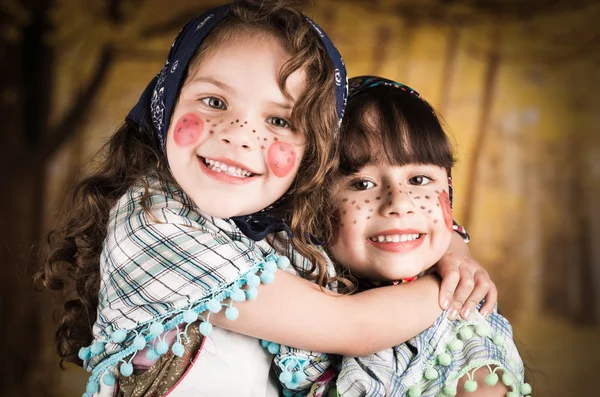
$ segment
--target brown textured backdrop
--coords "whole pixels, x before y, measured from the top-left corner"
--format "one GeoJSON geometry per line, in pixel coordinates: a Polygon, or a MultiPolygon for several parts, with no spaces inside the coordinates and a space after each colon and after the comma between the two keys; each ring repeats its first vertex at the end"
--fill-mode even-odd
{"type": "MultiPolygon", "coordinates": [[[[535,396],[594,396],[599,355],[600,277],[600,96],[600,5],[591,0],[387,0],[372,1],[316,0],[305,10],[328,32],[344,56],[350,75],[380,74],[413,86],[441,112],[448,124],[460,160],[455,172],[455,218],[466,225],[472,236],[472,254],[487,267],[500,288],[500,306],[511,321],[533,375],[535,396]]],[[[2,122],[0,166],[3,172],[1,205],[0,348],[0,396],[80,396],[87,376],[76,366],[60,372],[52,344],[54,299],[50,294],[34,292],[29,278],[40,261],[38,253],[66,189],[136,101],[146,83],[160,69],[175,33],[189,19],[220,1],[103,0],[0,0],[0,115],[2,122]]]]}

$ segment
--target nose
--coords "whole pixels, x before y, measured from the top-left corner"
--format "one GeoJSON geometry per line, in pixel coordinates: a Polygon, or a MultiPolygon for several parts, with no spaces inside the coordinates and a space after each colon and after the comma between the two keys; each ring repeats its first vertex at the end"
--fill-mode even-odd
{"type": "Polygon", "coordinates": [[[219,138],[221,142],[233,148],[238,148],[246,151],[250,150],[255,146],[252,140],[256,134],[252,132],[257,130],[250,125],[248,114],[241,114],[234,117],[237,117],[229,121],[222,130],[219,138]]]}
{"type": "Polygon", "coordinates": [[[416,206],[410,194],[406,191],[399,189],[395,189],[392,187],[382,196],[381,203],[380,212],[382,216],[394,216],[399,217],[407,215],[414,215],[416,206]]]}

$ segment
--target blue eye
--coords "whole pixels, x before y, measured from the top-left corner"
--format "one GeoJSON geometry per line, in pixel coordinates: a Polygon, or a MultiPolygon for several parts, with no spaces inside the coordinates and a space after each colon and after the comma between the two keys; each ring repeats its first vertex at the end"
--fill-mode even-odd
{"type": "Polygon", "coordinates": [[[282,128],[291,128],[291,123],[287,120],[284,118],[282,118],[274,116],[275,117],[269,117],[266,121],[270,124],[274,125],[275,127],[282,128]]]}
{"type": "Polygon", "coordinates": [[[409,184],[419,186],[423,186],[428,184],[432,182],[432,178],[429,177],[424,175],[416,175],[418,176],[411,177],[409,180],[409,184]]]}
{"type": "Polygon", "coordinates": [[[201,99],[201,101],[210,107],[216,109],[221,110],[225,110],[228,108],[227,107],[224,101],[218,98],[214,97],[206,97],[201,99]]]}
{"type": "Polygon", "coordinates": [[[364,191],[372,188],[376,186],[374,183],[368,180],[364,179],[360,180],[358,180],[351,183],[350,186],[353,190],[364,191]]]}

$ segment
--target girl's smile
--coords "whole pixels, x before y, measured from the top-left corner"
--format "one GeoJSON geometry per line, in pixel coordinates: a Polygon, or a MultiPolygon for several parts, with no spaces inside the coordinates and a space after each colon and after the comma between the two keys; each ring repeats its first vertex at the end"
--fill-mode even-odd
{"type": "Polygon", "coordinates": [[[304,153],[305,138],[304,133],[293,128],[290,120],[295,101],[302,95],[305,83],[304,71],[293,72],[286,81],[287,96],[281,90],[278,83],[280,71],[290,57],[276,38],[267,35],[251,36],[227,40],[217,51],[203,55],[196,70],[190,70],[190,75],[183,87],[167,135],[167,155],[172,173],[178,183],[204,214],[224,218],[255,213],[273,203],[287,191],[295,178],[304,153]]]}
{"type": "Polygon", "coordinates": [[[435,264],[444,254],[450,243],[452,231],[451,210],[447,199],[448,182],[447,173],[444,168],[432,165],[410,164],[399,166],[392,165],[386,161],[378,161],[373,164],[368,164],[353,174],[342,178],[336,190],[336,199],[339,222],[336,240],[330,248],[337,262],[342,263],[357,275],[376,280],[397,280],[415,276],[435,264]]]}

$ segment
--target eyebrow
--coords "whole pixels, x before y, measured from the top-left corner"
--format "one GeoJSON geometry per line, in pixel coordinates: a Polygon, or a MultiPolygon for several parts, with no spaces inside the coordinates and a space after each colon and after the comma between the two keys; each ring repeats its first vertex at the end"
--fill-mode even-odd
{"type": "Polygon", "coordinates": [[[295,101],[291,103],[285,103],[273,101],[267,101],[267,103],[271,106],[282,109],[283,110],[292,110],[294,105],[295,101]]]}
{"type": "Polygon", "coordinates": [[[213,79],[209,77],[199,77],[194,79],[189,82],[191,84],[206,83],[214,85],[226,91],[233,91],[232,87],[218,80],[213,79]]]}

